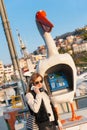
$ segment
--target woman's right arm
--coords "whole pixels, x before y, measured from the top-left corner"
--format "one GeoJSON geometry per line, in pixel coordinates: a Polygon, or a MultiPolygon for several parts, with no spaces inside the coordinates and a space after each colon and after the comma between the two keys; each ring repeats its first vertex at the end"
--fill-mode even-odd
{"type": "Polygon", "coordinates": [[[35,100],[32,94],[31,93],[27,93],[26,95],[26,99],[28,104],[32,110],[33,112],[37,113],[39,110],[41,104],[42,98],[41,97],[41,93],[36,94],[35,100]]]}

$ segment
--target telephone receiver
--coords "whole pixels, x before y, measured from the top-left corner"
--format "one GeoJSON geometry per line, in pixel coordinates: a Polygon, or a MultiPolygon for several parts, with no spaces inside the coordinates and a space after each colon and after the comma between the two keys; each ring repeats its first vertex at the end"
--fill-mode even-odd
{"type": "Polygon", "coordinates": [[[31,90],[34,90],[35,86],[33,85],[32,84],[31,90]]]}
{"type": "MultiPolygon", "coordinates": [[[[44,88],[43,87],[39,89],[41,93],[43,90],[44,92],[44,88]]],[[[31,90],[34,90],[35,86],[33,85],[32,84],[31,90]]]]}

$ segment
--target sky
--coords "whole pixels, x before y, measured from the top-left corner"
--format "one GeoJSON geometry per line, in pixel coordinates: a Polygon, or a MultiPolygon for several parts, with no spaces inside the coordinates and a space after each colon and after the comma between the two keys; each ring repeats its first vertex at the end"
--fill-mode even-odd
{"type": "MultiPolygon", "coordinates": [[[[41,36],[40,35],[36,25],[35,18],[36,12],[40,10],[42,10],[46,11],[47,17],[52,23],[53,23],[54,27],[51,32],[52,37],[54,38],[67,32],[71,32],[78,28],[83,27],[86,25],[87,25],[87,0],[4,0],[5,8],[6,6],[6,11],[10,25],[11,31],[12,31],[12,35],[16,49],[16,50],[18,57],[18,58],[22,57],[21,51],[20,50],[20,46],[18,41],[17,32],[17,28],[27,48],[27,51],[30,53],[37,49],[38,46],[43,45],[45,44],[41,36]]],[[[2,23],[1,16],[0,19],[0,60],[4,62],[2,63],[6,65],[12,63],[10,56],[10,55],[7,42],[6,39],[3,28],[2,23]]]]}

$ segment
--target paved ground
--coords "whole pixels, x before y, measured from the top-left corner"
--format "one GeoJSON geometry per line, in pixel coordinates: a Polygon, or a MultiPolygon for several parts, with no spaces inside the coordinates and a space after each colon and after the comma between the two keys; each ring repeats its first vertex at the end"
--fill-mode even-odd
{"type": "MultiPolygon", "coordinates": [[[[84,124],[84,125],[81,126],[81,129],[80,126],[76,126],[76,128],[75,127],[71,129],[71,128],[69,129],[67,128],[65,130],[86,130],[87,129],[87,109],[81,109],[81,110],[76,111],[76,113],[77,115],[80,115],[84,117],[84,120],[83,121],[85,121],[85,125],[84,122],[82,124],[84,124]],[[77,129],[77,127],[79,128],[77,129]]],[[[8,127],[4,119],[4,116],[3,116],[1,111],[2,109],[0,109],[1,114],[0,114],[0,130],[9,130],[8,127]]],[[[27,130],[25,129],[25,125],[24,125],[25,123],[22,122],[21,124],[17,124],[15,125],[15,130],[27,130]]],[[[71,113],[65,113],[65,114],[61,115],[61,119],[66,119],[66,117],[69,118],[71,117],[71,113]]],[[[3,110],[4,110],[4,107],[3,110]]],[[[69,121],[70,122],[70,121],[69,121]]],[[[80,124],[81,124],[81,123],[80,124]]],[[[65,126],[66,127],[66,126],[65,126]]]]}
{"type": "MultiPolygon", "coordinates": [[[[6,109],[5,107],[0,107],[0,130],[10,130],[4,118],[3,113],[6,109]]],[[[15,126],[15,130],[26,130],[25,125],[25,123],[19,123],[21,124],[16,124],[15,126]]]]}
{"type": "MultiPolygon", "coordinates": [[[[5,121],[3,116],[0,116],[0,130],[9,130],[9,129],[5,121]]],[[[15,130],[26,130],[25,125],[24,123],[19,123],[21,124],[16,124],[15,126],[15,130]]]]}
{"type": "Polygon", "coordinates": [[[3,116],[0,116],[0,130],[8,130],[8,128],[3,116]]]}

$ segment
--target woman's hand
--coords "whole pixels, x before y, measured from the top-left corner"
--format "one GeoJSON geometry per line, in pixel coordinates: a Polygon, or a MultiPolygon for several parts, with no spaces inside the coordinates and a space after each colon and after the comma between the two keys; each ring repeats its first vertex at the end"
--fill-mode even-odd
{"type": "Polygon", "coordinates": [[[64,130],[62,125],[59,119],[58,121],[58,130],[64,130]]]}
{"type": "Polygon", "coordinates": [[[65,130],[63,128],[58,126],[58,130],[65,130]]]}
{"type": "Polygon", "coordinates": [[[34,87],[34,91],[36,94],[40,93],[40,91],[38,87],[34,87]]]}

